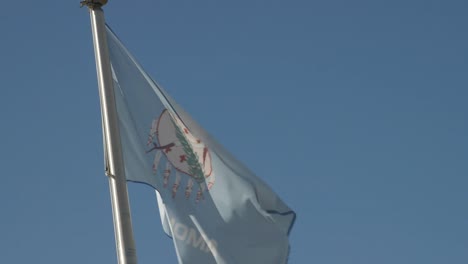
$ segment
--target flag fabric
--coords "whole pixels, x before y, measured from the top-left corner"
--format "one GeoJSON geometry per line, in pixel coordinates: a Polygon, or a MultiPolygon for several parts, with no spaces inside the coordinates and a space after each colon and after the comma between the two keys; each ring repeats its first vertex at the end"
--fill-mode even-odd
{"type": "Polygon", "coordinates": [[[128,181],[142,183],[152,186],[156,191],[163,229],[173,239],[179,263],[228,264],[234,263],[245,264],[287,264],[290,247],[288,237],[295,219],[296,215],[266,184],[232,156],[187,114],[140,66],[111,30],[107,27],[107,36],[111,63],[126,177],[128,181]]]}

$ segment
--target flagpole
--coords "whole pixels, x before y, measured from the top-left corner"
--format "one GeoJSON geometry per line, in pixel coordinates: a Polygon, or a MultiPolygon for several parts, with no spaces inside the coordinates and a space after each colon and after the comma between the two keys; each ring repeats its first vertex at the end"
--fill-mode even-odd
{"type": "Polygon", "coordinates": [[[101,108],[106,169],[106,174],[109,180],[110,192],[112,207],[117,257],[119,264],[137,264],[136,252],[133,234],[124,165],[119,132],[118,119],[116,108],[111,67],[107,42],[104,14],[101,7],[107,3],[107,0],[86,0],[81,2],[82,6],[85,5],[89,8],[90,13],[94,47],[101,108]]]}

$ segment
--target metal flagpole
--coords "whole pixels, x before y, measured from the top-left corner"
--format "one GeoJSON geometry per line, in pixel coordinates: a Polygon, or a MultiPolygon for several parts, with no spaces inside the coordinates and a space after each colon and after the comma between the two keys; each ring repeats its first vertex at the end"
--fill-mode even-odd
{"type": "Polygon", "coordinates": [[[81,2],[82,6],[86,5],[89,9],[90,13],[96,64],[100,99],[105,151],[106,167],[106,174],[109,180],[114,226],[118,264],[137,264],[136,252],[133,235],[129,202],[123,160],[119,131],[118,121],[113,86],[113,81],[109,56],[106,33],[104,14],[101,7],[107,3],[107,0],[86,0],[81,2]]]}

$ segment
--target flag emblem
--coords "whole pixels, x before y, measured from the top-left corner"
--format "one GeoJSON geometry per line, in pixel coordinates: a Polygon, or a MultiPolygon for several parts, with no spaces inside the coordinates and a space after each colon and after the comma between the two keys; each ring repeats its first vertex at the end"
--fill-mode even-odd
{"type": "Polygon", "coordinates": [[[196,138],[177,116],[173,115],[166,108],[159,116],[153,120],[148,138],[147,144],[150,149],[145,152],[150,153],[154,153],[153,173],[157,175],[159,167],[163,161],[163,155],[167,158],[162,171],[163,183],[164,188],[167,188],[171,177],[175,177],[174,183],[172,187],[172,197],[175,198],[182,183],[186,183],[185,188],[185,197],[189,199],[195,186],[198,187],[196,198],[197,203],[203,196],[203,192],[211,189],[214,184],[214,177],[212,168],[210,151],[200,139],[196,138]]]}

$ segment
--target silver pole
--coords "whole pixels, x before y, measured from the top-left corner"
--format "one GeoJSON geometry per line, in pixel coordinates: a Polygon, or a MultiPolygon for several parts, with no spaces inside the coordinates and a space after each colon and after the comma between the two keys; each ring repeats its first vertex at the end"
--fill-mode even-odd
{"type": "Polygon", "coordinates": [[[108,175],[112,207],[118,264],[136,264],[137,262],[135,245],[133,235],[129,202],[119,131],[118,122],[118,117],[116,109],[113,84],[106,33],[104,14],[101,6],[108,1],[103,0],[88,0],[83,3],[88,6],[90,11],[91,23],[93,38],[100,99],[105,151],[106,165],[106,174],[108,175]]]}

